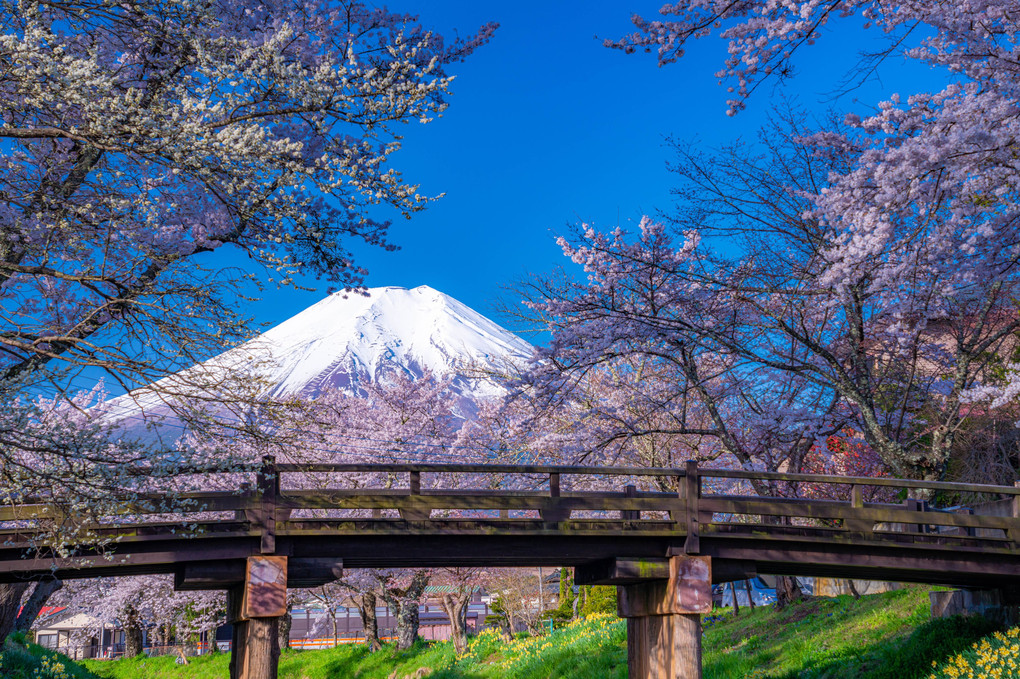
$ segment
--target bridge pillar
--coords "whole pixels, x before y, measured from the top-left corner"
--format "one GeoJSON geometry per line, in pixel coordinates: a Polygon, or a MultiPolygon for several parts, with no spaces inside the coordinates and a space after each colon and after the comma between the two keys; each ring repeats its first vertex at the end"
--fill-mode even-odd
{"type": "Polygon", "coordinates": [[[271,556],[248,557],[244,584],[233,587],[227,591],[227,606],[228,620],[233,626],[232,651],[230,665],[230,679],[277,679],[277,671],[280,652],[278,634],[280,618],[286,613],[287,573],[287,557],[271,556]]]}
{"type": "Polygon", "coordinates": [[[618,613],[627,620],[628,646],[628,676],[632,679],[702,679],[701,641],[702,635],[701,614],[711,612],[711,557],[685,556],[670,557],[668,578],[618,586],[618,613]]]}

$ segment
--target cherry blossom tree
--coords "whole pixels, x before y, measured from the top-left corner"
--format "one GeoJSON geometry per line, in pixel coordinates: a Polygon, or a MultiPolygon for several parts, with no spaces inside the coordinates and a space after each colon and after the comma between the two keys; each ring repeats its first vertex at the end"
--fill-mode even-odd
{"type": "Polygon", "coordinates": [[[437,597],[451,624],[451,640],[458,655],[468,651],[467,634],[467,615],[472,597],[479,588],[488,582],[489,574],[486,569],[454,567],[437,569],[433,573],[432,582],[441,586],[442,590],[437,597]]]}
{"type": "MultiPolygon", "coordinates": [[[[143,650],[143,631],[148,630],[154,646],[189,645],[203,632],[212,632],[225,621],[225,594],[219,591],[178,592],[173,589],[173,576],[133,576],[68,581],[58,596],[58,603],[74,607],[104,625],[110,624],[121,627],[125,633],[125,656],[139,655],[143,650]]],[[[82,630],[83,635],[91,634],[91,630],[82,630]]],[[[85,639],[79,638],[78,643],[84,643],[85,639]]]]}
{"type": "Polygon", "coordinates": [[[377,596],[373,588],[374,584],[368,577],[367,572],[360,569],[351,569],[344,572],[342,578],[305,592],[305,598],[323,607],[326,615],[318,619],[312,630],[313,636],[320,636],[328,632],[336,645],[339,637],[337,609],[351,602],[358,609],[362,622],[365,641],[371,652],[381,649],[381,642],[378,635],[378,624],[376,614],[377,596]]]}
{"type": "MultiPolygon", "coordinates": [[[[729,42],[729,56],[719,76],[734,83],[730,114],[740,111],[761,82],[791,76],[793,56],[824,36],[824,26],[839,19],[864,18],[866,28],[882,30],[889,40],[886,50],[866,55],[859,76],[866,77],[887,58],[897,54],[943,71],[946,85],[937,92],[894,95],[869,112],[850,112],[837,128],[829,125],[795,138],[805,156],[840,160],[790,197],[800,203],[800,219],[813,227],[795,231],[816,234],[814,291],[829,291],[827,307],[864,316],[879,307],[883,315],[872,325],[846,315],[855,325],[842,355],[813,352],[832,366],[844,361],[850,369],[837,388],[859,415],[867,441],[897,473],[941,478],[962,420],[961,400],[981,385],[1000,387],[981,374],[986,356],[1001,354],[1003,342],[1019,328],[1013,298],[1017,253],[1017,173],[1013,160],[1019,123],[1016,2],[972,3],[843,1],[774,3],[730,3],[698,0],[663,6],[663,22],[635,18],[637,32],[609,45],[629,51],[656,49],[661,65],[677,61],[690,41],[717,33],[729,42]],[[927,422],[902,415],[929,411],[921,403],[886,410],[859,377],[871,372],[865,364],[878,361],[892,367],[904,356],[928,364],[929,394],[940,400],[938,416],[927,422]],[[906,445],[890,432],[895,427],[924,439],[922,445],[906,445]],[[883,412],[894,412],[894,422],[883,421],[883,412]]],[[[1009,383],[999,394],[977,390],[977,397],[1000,398],[1011,390],[1009,383]]],[[[925,398],[924,390],[902,390],[908,399],[925,398]]],[[[898,379],[917,384],[909,372],[898,379]]],[[[773,222],[776,232],[790,222],[773,222]]]]}
{"type": "MultiPolygon", "coordinates": [[[[187,0],[137,0],[111,4],[2,1],[0,47],[5,56],[0,75],[0,133],[4,146],[0,187],[0,451],[3,501],[12,505],[40,489],[91,517],[112,488],[131,491],[138,483],[116,473],[141,460],[154,472],[190,462],[182,452],[164,455],[108,439],[98,419],[81,430],[62,425],[60,418],[95,401],[91,394],[77,394],[76,381],[84,370],[100,371],[126,391],[187,367],[248,335],[239,302],[263,284],[291,285],[298,274],[322,277],[337,286],[357,290],[365,273],[349,252],[353,241],[393,250],[386,237],[388,213],[408,217],[431,201],[388,164],[400,145],[399,124],[430,121],[445,110],[452,76],[447,69],[490,39],[494,23],[463,40],[447,41],[412,17],[351,1],[310,3],[198,3],[187,0]],[[255,265],[251,272],[223,265],[218,253],[230,251],[255,265]]],[[[173,408],[197,429],[205,422],[205,405],[212,399],[243,414],[252,396],[243,379],[226,382],[194,369],[142,391],[173,408]]]]}
{"type": "Polygon", "coordinates": [[[451,42],[424,28],[415,16],[396,14],[354,1],[293,4],[197,3],[186,0],[144,0],[116,4],[4,2],[1,39],[7,59],[0,81],[3,115],[0,133],[6,144],[0,205],[3,367],[6,378],[36,373],[45,366],[101,366],[117,379],[145,384],[245,335],[235,302],[238,287],[248,279],[289,284],[297,273],[320,275],[343,287],[358,287],[364,272],[353,260],[346,243],[353,239],[388,248],[387,223],[374,216],[381,204],[407,217],[429,201],[387,164],[401,145],[396,123],[427,122],[444,111],[452,77],[445,70],[488,39],[495,26],[485,25],[476,36],[451,42]],[[264,268],[255,279],[236,269],[210,269],[209,252],[233,248],[264,268]]]}
{"type": "Polygon", "coordinates": [[[684,242],[674,246],[672,234],[662,225],[645,218],[640,235],[632,241],[621,228],[606,236],[588,227],[578,235],[578,244],[561,240],[566,254],[585,267],[589,275],[588,282],[531,280],[531,305],[549,324],[554,336],[550,345],[538,352],[529,379],[537,398],[558,400],[579,388],[596,390],[602,397],[590,407],[613,437],[632,440],[673,438],[662,455],[648,460],[678,465],[678,454],[753,468],[777,468],[802,458],[818,436],[828,433],[834,402],[831,394],[804,379],[792,378],[768,365],[754,366],[729,346],[753,338],[766,341],[752,324],[739,325],[748,316],[730,297],[707,284],[708,262],[696,234],[689,231],[684,242]]]}

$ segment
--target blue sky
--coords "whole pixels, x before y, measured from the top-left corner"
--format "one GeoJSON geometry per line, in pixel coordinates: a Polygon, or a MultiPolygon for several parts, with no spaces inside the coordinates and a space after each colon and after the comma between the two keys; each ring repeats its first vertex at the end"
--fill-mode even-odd
{"type": "MultiPolygon", "coordinates": [[[[631,13],[653,14],[661,2],[519,0],[512,3],[486,3],[461,0],[398,1],[388,7],[420,14],[424,23],[449,36],[455,28],[464,36],[489,20],[502,24],[491,43],[451,70],[457,75],[447,114],[430,124],[406,126],[405,148],[394,157],[394,165],[426,193],[447,195],[411,220],[395,219],[390,239],[403,249],[393,254],[355,245],[361,263],[370,269],[369,286],[429,284],[513,329],[513,323],[494,314],[493,302],[512,281],[565,263],[554,238],[582,220],[606,227],[630,223],[671,204],[669,189],[676,183],[665,166],[672,158],[665,139],[699,140],[707,147],[754,136],[779,96],[790,97],[809,110],[837,109],[862,113],[894,91],[913,92],[926,83],[937,88],[939,76],[897,59],[882,66],[880,79],[833,102],[832,93],[845,73],[857,62],[859,50],[877,46],[877,36],[858,30],[856,20],[831,26],[825,39],[799,56],[797,76],[784,87],[761,87],[747,110],[734,117],[726,117],[726,92],[715,76],[725,56],[725,43],[716,37],[698,41],[679,64],[658,69],[653,55],[628,55],[601,46],[601,38],[619,36],[629,31],[631,13]]],[[[325,296],[326,286],[308,281],[317,291],[269,290],[249,310],[257,323],[275,324],[325,296]]]]}

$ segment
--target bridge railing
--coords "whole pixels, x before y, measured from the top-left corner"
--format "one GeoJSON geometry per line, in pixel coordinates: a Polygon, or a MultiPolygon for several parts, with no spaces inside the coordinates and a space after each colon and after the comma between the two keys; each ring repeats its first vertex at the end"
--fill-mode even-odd
{"type": "MultiPolygon", "coordinates": [[[[258,536],[262,553],[273,552],[279,535],[415,531],[574,533],[660,534],[684,539],[689,550],[697,552],[700,537],[710,533],[739,536],[765,526],[775,536],[801,534],[859,541],[890,540],[932,540],[951,537],[1003,545],[1020,543],[1020,487],[708,468],[691,462],[682,467],[648,468],[545,465],[464,464],[290,464],[268,458],[247,472],[254,482],[238,490],[177,494],[172,508],[159,493],[129,498],[104,521],[88,526],[96,535],[117,536],[120,543],[164,539],[168,536],[258,536]],[[866,500],[877,489],[892,489],[930,496],[935,493],[1003,498],[1000,515],[932,511],[925,502],[909,498],[902,502],[866,500]],[[829,498],[763,497],[752,489],[787,487],[799,484],[843,489],[829,498]]],[[[26,544],[48,521],[73,520],[59,504],[41,502],[0,508],[0,545],[26,544]]]]}

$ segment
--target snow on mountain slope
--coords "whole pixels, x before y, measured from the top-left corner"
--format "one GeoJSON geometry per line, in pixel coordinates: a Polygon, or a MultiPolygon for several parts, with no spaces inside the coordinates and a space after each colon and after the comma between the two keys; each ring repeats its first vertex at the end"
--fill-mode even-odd
{"type": "MultiPolygon", "coordinates": [[[[324,299],[254,339],[179,374],[157,382],[158,387],[196,381],[193,376],[202,374],[202,382],[215,381],[218,374],[254,372],[266,386],[261,391],[274,397],[289,396],[314,397],[333,387],[356,393],[360,383],[385,379],[386,375],[397,371],[420,377],[426,370],[438,375],[456,373],[453,386],[466,402],[499,393],[500,388],[490,381],[469,376],[473,366],[499,370],[510,362],[519,363],[531,355],[531,345],[458,301],[425,285],[413,289],[386,287],[369,289],[368,296],[337,293],[324,299]]],[[[168,442],[180,436],[181,425],[165,403],[165,396],[145,389],[113,400],[108,418],[132,435],[168,442]],[[162,420],[159,431],[145,431],[145,420],[162,420]]]]}

